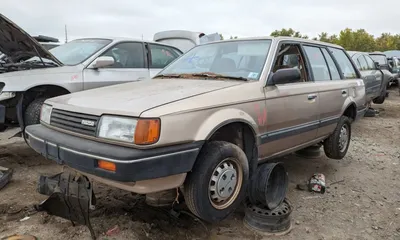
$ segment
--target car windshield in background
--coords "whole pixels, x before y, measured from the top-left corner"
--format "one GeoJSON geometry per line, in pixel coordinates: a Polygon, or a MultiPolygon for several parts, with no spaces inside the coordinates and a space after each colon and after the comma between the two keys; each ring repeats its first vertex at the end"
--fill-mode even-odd
{"type": "MultiPolygon", "coordinates": [[[[55,57],[65,65],[76,65],[84,61],[98,51],[103,48],[111,42],[111,40],[105,39],[77,39],[79,40],[74,40],[59,46],[53,48],[49,50],[55,57]]],[[[35,61],[39,60],[39,57],[34,57],[26,61],[35,61]]]]}
{"type": "Polygon", "coordinates": [[[258,80],[264,65],[271,44],[271,40],[246,40],[242,41],[230,41],[213,43],[204,45],[200,45],[192,49],[168,66],[158,74],[164,76],[186,74],[197,74],[202,73],[213,74],[227,77],[238,78],[242,78],[250,80],[258,80]]]}
{"type": "Polygon", "coordinates": [[[398,50],[391,50],[383,52],[387,57],[400,57],[400,51],[398,50]]]}
{"type": "Polygon", "coordinates": [[[47,50],[49,50],[58,46],[60,46],[60,44],[45,43],[41,43],[42,46],[47,50]]]}
{"type": "Polygon", "coordinates": [[[384,55],[370,55],[370,56],[374,61],[379,63],[380,65],[387,64],[386,61],[386,56],[384,55]]]}

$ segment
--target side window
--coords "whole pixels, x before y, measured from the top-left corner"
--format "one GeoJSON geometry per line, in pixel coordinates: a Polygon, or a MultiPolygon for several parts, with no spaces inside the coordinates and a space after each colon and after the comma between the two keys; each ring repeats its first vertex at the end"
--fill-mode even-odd
{"type": "Polygon", "coordinates": [[[163,68],[166,66],[178,57],[180,56],[176,50],[170,47],[154,44],[149,44],[151,53],[151,59],[150,68],[163,68]]]}
{"type": "Polygon", "coordinates": [[[350,60],[346,54],[345,55],[344,50],[340,49],[333,48],[329,47],[329,49],[335,58],[339,65],[345,79],[352,79],[357,78],[357,74],[350,60]]]}
{"type": "Polygon", "coordinates": [[[367,55],[364,56],[367,64],[368,65],[368,69],[373,70],[377,69],[376,68],[374,61],[367,55]]]}
{"type": "Polygon", "coordinates": [[[314,76],[314,80],[317,81],[322,81],[331,80],[327,64],[323,55],[319,47],[317,47],[305,46],[304,48],[310,62],[312,71],[314,76]]]}
{"type": "Polygon", "coordinates": [[[114,64],[106,68],[144,68],[145,66],[143,44],[138,42],[126,42],[124,43],[120,43],[114,46],[101,55],[104,56],[111,56],[114,60],[114,64]]]}
{"type": "Polygon", "coordinates": [[[323,53],[328,64],[328,65],[330,72],[332,81],[333,80],[340,80],[341,78],[338,70],[332,58],[328,52],[325,48],[322,48],[321,50],[323,53]]]}
{"type": "MultiPolygon", "coordinates": [[[[280,47],[274,64],[272,70],[274,73],[279,70],[281,69],[290,68],[296,68],[300,70],[301,77],[300,82],[305,82],[309,81],[308,76],[308,72],[309,68],[305,66],[304,56],[301,50],[300,45],[296,44],[287,44],[283,43],[280,47]]],[[[261,61],[256,61],[259,62],[261,61]]]]}
{"type": "Polygon", "coordinates": [[[360,69],[358,70],[368,70],[369,68],[369,67],[366,60],[365,59],[363,55],[361,55],[357,58],[357,62],[359,63],[360,69]]]}

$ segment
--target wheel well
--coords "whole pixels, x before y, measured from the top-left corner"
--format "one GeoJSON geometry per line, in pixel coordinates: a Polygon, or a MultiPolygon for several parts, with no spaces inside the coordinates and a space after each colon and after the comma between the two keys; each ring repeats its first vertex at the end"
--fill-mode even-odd
{"type": "Polygon", "coordinates": [[[25,107],[31,102],[35,99],[39,97],[49,97],[49,98],[67,94],[71,93],[70,92],[64,88],[59,86],[53,85],[39,85],[41,86],[36,86],[27,90],[24,94],[24,97],[23,104],[25,107]]]}
{"type": "Polygon", "coordinates": [[[242,149],[246,155],[248,160],[249,160],[250,174],[254,172],[258,162],[258,152],[257,150],[255,134],[253,130],[248,124],[240,122],[233,122],[235,123],[230,123],[221,127],[216,131],[212,135],[207,141],[225,141],[236,145],[242,149]]]}
{"type": "Polygon", "coordinates": [[[352,103],[352,104],[348,106],[344,112],[344,114],[343,115],[348,117],[349,118],[353,120],[355,120],[357,112],[356,114],[356,108],[354,103],[352,103]]]}

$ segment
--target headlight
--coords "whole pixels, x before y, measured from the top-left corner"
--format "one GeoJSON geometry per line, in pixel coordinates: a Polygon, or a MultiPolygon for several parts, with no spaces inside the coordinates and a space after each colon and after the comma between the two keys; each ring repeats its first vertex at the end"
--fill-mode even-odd
{"type": "Polygon", "coordinates": [[[141,145],[150,144],[157,142],[159,137],[160,129],[160,119],[135,119],[127,117],[106,116],[102,116],[98,127],[98,131],[97,136],[103,138],[120,141],[129,142],[141,145]]]}
{"type": "Polygon", "coordinates": [[[15,92],[2,92],[0,95],[0,101],[1,101],[13,98],[16,96],[15,92]]]}
{"type": "Polygon", "coordinates": [[[41,109],[40,118],[41,121],[47,124],[50,124],[50,119],[52,110],[52,106],[47,104],[43,104],[41,109]]]}

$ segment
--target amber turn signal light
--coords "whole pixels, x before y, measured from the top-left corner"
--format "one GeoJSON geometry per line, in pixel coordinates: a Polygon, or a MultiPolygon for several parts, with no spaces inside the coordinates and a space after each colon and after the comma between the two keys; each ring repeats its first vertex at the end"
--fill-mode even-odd
{"type": "Polygon", "coordinates": [[[155,143],[159,140],[160,132],[160,119],[139,119],[135,130],[134,143],[140,145],[146,145],[155,143]]]}
{"type": "Polygon", "coordinates": [[[101,170],[102,169],[109,171],[116,172],[116,167],[115,163],[114,163],[107,161],[102,160],[98,160],[98,166],[101,170]]]}

